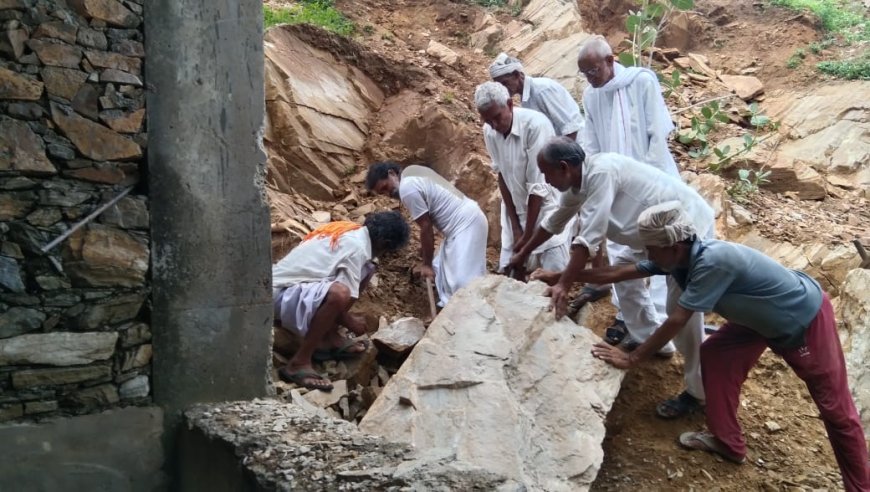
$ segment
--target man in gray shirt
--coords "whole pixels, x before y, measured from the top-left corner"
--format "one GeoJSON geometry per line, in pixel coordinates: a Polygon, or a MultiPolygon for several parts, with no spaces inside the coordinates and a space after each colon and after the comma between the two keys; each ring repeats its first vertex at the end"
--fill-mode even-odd
{"type": "Polygon", "coordinates": [[[647,249],[649,259],[636,264],[608,267],[587,272],[587,279],[614,282],[668,274],[684,289],[677,304],[661,327],[631,354],[604,343],[594,345],[593,355],[617,367],[628,369],[652,355],[680,331],[690,317],[699,312],[716,312],[728,321],[701,345],[702,377],[706,395],[706,422],[709,431],[683,433],[678,440],[683,447],[713,452],[737,464],[745,461],[746,445],[737,417],[740,390],[751,369],[767,347],[783,358],[806,384],[824,422],[847,491],[870,491],[867,449],[860,420],[848,387],[844,358],[830,301],[817,282],[802,272],[787,269],[762,253],[742,245],[723,241],[698,239],[694,225],[680,202],[670,201],[648,208],[638,218],[638,232],[647,249]]]}

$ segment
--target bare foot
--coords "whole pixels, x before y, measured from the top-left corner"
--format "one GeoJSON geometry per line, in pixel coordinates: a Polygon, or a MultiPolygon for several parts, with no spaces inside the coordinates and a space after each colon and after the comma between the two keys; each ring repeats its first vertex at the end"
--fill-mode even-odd
{"type": "Polygon", "coordinates": [[[324,391],[332,391],[333,385],[328,379],[321,376],[310,366],[298,367],[292,367],[289,365],[279,369],[278,374],[281,380],[287,383],[292,383],[310,389],[316,389],[324,391]]]}

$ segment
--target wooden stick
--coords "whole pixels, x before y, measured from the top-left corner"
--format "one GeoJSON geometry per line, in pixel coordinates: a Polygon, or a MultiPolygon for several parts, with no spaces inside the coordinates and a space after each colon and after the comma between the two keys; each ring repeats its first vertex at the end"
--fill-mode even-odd
{"type": "Polygon", "coordinates": [[[856,248],[862,261],[858,268],[870,268],[870,257],[863,246],[859,239],[854,239],[853,243],[856,248]]]}
{"type": "Polygon", "coordinates": [[[430,278],[426,277],[425,281],[426,281],[427,290],[430,307],[432,320],[434,320],[437,315],[436,307],[434,297],[433,286],[430,278]]]}

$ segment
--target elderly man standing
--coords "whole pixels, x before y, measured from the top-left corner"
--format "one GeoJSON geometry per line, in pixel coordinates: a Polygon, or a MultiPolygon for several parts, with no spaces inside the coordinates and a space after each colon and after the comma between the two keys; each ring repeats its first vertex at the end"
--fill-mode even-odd
{"type": "MultiPolygon", "coordinates": [[[[500,269],[506,267],[512,254],[526,244],[541,219],[556,209],[557,195],[554,189],[546,183],[536,164],[539,151],[554,134],[553,127],[543,114],[528,109],[514,108],[509,93],[505,87],[495,82],[487,82],[477,86],[474,97],[476,106],[484,123],[483,129],[486,148],[491,158],[493,168],[498,174],[498,184],[502,199],[502,221],[500,269]]],[[[537,268],[560,269],[566,265],[569,257],[567,236],[563,234],[541,243],[531,250],[522,263],[513,264],[506,272],[516,279],[525,280],[526,272],[537,268]]]]}
{"type": "Polygon", "coordinates": [[[576,139],[579,133],[583,130],[584,124],[580,109],[577,103],[566,89],[560,84],[552,79],[541,77],[532,77],[525,74],[523,65],[517,58],[511,57],[504,53],[500,53],[491,64],[489,68],[490,75],[493,80],[503,85],[508,89],[510,96],[520,94],[522,107],[543,113],[550,121],[554,128],[556,135],[565,136],[572,139],[576,139]]]}
{"type": "Polygon", "coordinates": [[[343,221],[329,223],[312,231],[272,269],[274,316],[283,329],[290,330],[303,337],[302,344],[284,368],[279,369],[278,374],[283,381],[295,383],[307,388],[328,391],[334,387],[329,380],[320,376],[312,367],[312,359],[338,359],[352,357],[364,351],[365,346],[343,338],[338,331],[340,324],[359,336],[366,333],[365,324],[348,311],[367,284],[375,268],[372,258],[401,248],[408,242],[409,226],[398,212],[377,212],[366,217],[364,225],[343,221]]]}
{"type": "MultiPolygon", "coordinates": [[[[583,101],[586,119],[582,141],[587,155],[594,155],[600,152],[613,152],[628,156],[679,177],[679,171],[675,161],[668,148],[667,139],[674,127],[663,98],[656,74],[649,69],[638,67],[624,67],[614,60],[611,47],[602,36],[597,35],[589,38],[581,47],[578,57],[578,67],[589,83],[583,94],[583,101]]],[[[667,287],[663,278],[652,278],[647,296],[651,296],[663,320],[667,287]]],[[[612,302],[620,312],[615,323],[608,331],[608,340],[612,343],[619,343],[625,335],[623,310],[617,293],[612,302]]],[[[622,263],[632,255],[623,245],[608,242],[607,249],[609,260],[622,263]]],[[[629,344],[645,340],[628,340],[629,344]]]]}
{"type": "Polygon", "coordinates": [[[648,251],[649,260],[590,272],[588,277],[613,282],[666,274],[684,289],[664,324],[643,344],[630,354],[606,344],[594,345],[593,355],[617,367],[628,369],[638,364],[683,330],[687,320],[699,313],[716,312],[728,321],[701,345],[701,361],[704,387],[707,391],[706,421],[709,432],[685,432],[678,440],[683,447],[715,453],[737,464],[746,460],[747,447],[737,417],[740,390],[750,371],[767,347],[783,358],[805,383],[818,409],[839,466],[846,492],[870,491],[870,471],[867,448],[860,419],[849,391],[845,364],[832,305],[818,283],[803,272],[788,269],[754,249],[730,242],[700,239],[694,221],[678,200],[659,204],[642,212],[638,219],[638,235],[648,251]]]}
{"type": "MultiPolygon", "coordinates": [[[[560,232],[573,217],[578,216],[581,226],[579,234],[575,238],[570,263],[564,272],[532,275],[554,285],[548,290],[558,318],[564,315],[567,307],[567,295],[573,284],[579,281],[596,282],[585,268],[588,258],[603,247],[605,239],[627,247],[633,255],[619,257],[617,264],[634,264],[647,258],[638,234],[637,223],[640,213],[648,207],[665,201],[678,200],[684,203],[695,227],[705,237],[711,235],[714,224],[714,211],[697,192],[677,178],[626,156],[613,153],[602,153],[586,159],[583,149],[576,142],[563,138],[556,138],[547,144],[538,155],[538,166],[548,182],[562,192],[559,208],[547,218],[511,260],[511,264],[521,263],[530,251],[553,235],[560,232]]],[[[699,350],[703,334],[703,312],[686,320],[686,326],[673,341],[683,356],[686,390],[676,397],[663,402],[655,409],[661,418],[676,418],[700,409],[705,398],[700,369],[699,350]]],[[[660,325],[661,319],[646,290],[643,279],[613,284],[623,304],[629,334],[636,340],[647,340],[660,325]]],[[[667,285],[667,309],[673,308],[681,288],[670,280],[667,285]]],[[[673,349],[658,347],[662,355],[672,354],[673,349]]]]}
{"type": "Polygon", "coordinates": [[[420,228],[420,240],[421,264],[414,268],[415,273],[434,280],[439,297],[438,306],[443,307],[454,293],[475,279],[486,274],[486,250],[488,231],[487,219],[476,202],[468,198],[452,184],[428,167],[413,165],[403,169],[395,162],[381,162],[370,165],[366,180],[366,186],[369,191],[399,199],[420,228]],[[436,228],[445,236],[436,256],[434,252],[434,232],[436,228]]]}

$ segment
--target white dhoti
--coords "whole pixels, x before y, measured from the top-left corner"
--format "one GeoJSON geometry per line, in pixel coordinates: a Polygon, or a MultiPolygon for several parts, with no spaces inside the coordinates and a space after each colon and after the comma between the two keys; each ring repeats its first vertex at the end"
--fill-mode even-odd
{"type": "Polygon", "coordinates": [[[336,280],[326,279],[319,282],[309,282],[294,284],[273,292],[273,306],[275,319],[280,320],[282,328],[295,332],[304,337],[308,332],[312,318],[326,297],[331,286],[336,280]]]}
{"type": "MultiPolygon", "coordinates": [[[[657,313],[661,314],[662,320],[666,317],[667,309],[666,309],[668,290],[666,277],[661,276],[654,276],[649,279],[648,284],[649,295],[657,313]]],[[[609,241],[606,244],[608,259],[610,265],[616,265],[613,259],[625,256],[627,259],[631,254],[631,248],[627,246],[609,241]]],[[[620,305],[618,289],[615,288],[616,284],[612,290],[611,302],[617,311],[616,318],[625,321],[625,316],[624,316],[620,305]]],[[[641,342],[644,340],[636,340],[641,342]]]]}
{"type": "Polygon", "coordinates": [[[475,202],[467,200],[463,206],[462,211],[464,219],[450,233],[442,231],[445,237],[433,260],[433,268],[436,274],[435,283],[439,298],[438,306],[443,307],[454,293],[475,279],[486,274],[486,249],[488,233],[488,223],[486,217],[475,202]]]}
{"type": "MultiPolygon", "coordinates": [[[[553,271],[563,271],[567,266],[570,259],[570,245],[572,236],[570,233],[574,228],[571,222],[564,232],[554,236],[540,246],[530,254],[526,262],[526,270],[531,272],[538,268],[553,271]]],[[[502,201],[500,218],[501,230],[501,245],[499,263],[499,271],[504,271],[514,253],[513,249],[514,241],[513,232],[508,219],[506,208],[502,201]]],[[[525,219],[524,215],[519,218],[522,223],[525,219]]]]}

